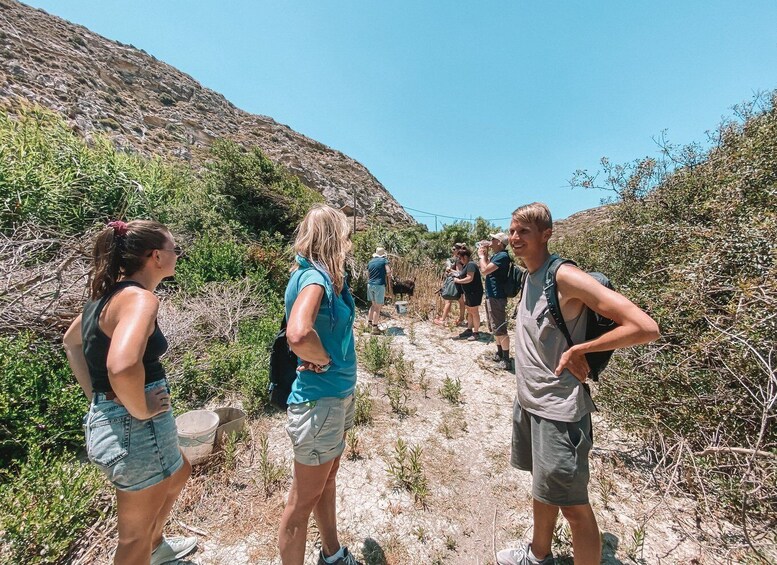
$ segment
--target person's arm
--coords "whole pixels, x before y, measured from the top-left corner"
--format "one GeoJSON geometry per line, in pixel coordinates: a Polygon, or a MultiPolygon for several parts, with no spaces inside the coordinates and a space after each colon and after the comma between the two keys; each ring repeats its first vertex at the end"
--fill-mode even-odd
{"type": "Polygon", "coordinates": [[[556,276],[557,288],[564,301],[578,300],[595,312],[614,321],[618,325],[614,329],[593,340],[574,345],[562,355],[555,374],[559,375],[566,368],[583,383],[591,371],[585,358],[586,353],[624,348],[655,341],[660,335],[659,327],[655,321],[626,297],[604,286],[588,274],[571,265],[561,265],[556,276]]]}
{"type": "Polygon", "coordinates": [[[148,339],[154,331],[159,303],[157,298],[149,292],[135,288],[122,291],[112,299],[113,316],[117,321],[112,333],[106,364],[110,384],[117,398],[132,416],[140,420],[146,420],[170,409],[169,395],[163,386],[146,393],[144,388],[145,380],[145,369],[143,365],[143,359],[148,339]]]}
{"type": "Polygon", "coordinates": [[[385,265],[386,281],[386,287],[387,293],[391,296],[393,296],[393,285],[392,272],[389,264],[388,263],[385,265]]]}
{"type": "Polygon", "coordinates": [[[329,364],[331,359],[323,346],[314,326],[324,294],[324,288],[317,284],[309,284],[303,288],[294,302],[289,316],[286,333],[287,340],[290,348],[304,362],[298,370],[312,370],[316,372],[321,372],[321,367],[329,364]]]}
{"type": "Polygon", "coordinates": [[[488,251],[486,247],[482,246],[478,248],[478,258],[479,256],[478,266],[480,270],[482,276],[485,276],[491,274],[499,268],[498,265],[494,264],[493,262],[489,262],[488,251]]]}
{"type": "Polygon", "coordinates": [[[86,360],[83,351],[83,342],[81,332],[82,315],[79,315],[72,323],[66,332],[63,338],[63,343],[68,362],[74,374],[86,397],[91,400],[93,393],[91,381],[86,360]]]}

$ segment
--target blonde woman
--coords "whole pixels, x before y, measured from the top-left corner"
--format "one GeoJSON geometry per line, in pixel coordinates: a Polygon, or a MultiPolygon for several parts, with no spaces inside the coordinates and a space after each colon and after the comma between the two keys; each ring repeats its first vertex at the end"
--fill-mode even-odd
{"type": "Polygon", "coordinates": [[[345,279],[346,257],[351,248],[349,225],[344,213],[324,205],[317,205],[309,211],[298,228],[294,246],[296,258],[285,294],[288,344],[299,358],[298,375],[288,399],[288,418],[287,431],[293,443],[294,457],[294,477],[279,529],[279,548],[283,565],[302,565],[304,561],[307,529],[310,513],[314,514],[321,539],[318,564],[359,565],[347,548],[340,546],[336,524],[336,477],[345,444],[345,432],[353,425],[356,360],[353,331],[355,305],[345,279]]]}
{"type": "Polygon", "coordinates": [[[191,466],[180,450],[164,369],[159,360],[167,348],[167,342],[156,322],[159,301],[152,293],[162,279],[173,275],[180,251],[167,227],[154,221],[137,220],[127,223],[114,221],[98,234],[93,251],[94,261],[87,304],[64,335],[64,345],[71,368],[91,404],[85,420],[87,456],[107,477],[117,490],[118,546],[114,558],[114,564],[159,564],[171,562],[190,553],[197,546],[195,537],[163,538],[162,531],[172,508],[191,472],[191,466]]]}

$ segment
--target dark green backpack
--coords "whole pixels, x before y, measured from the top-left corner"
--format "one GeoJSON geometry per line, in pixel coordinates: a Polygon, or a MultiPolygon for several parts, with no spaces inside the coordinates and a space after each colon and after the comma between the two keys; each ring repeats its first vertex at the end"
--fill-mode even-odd
{"type": "Polygon", "coordinates": [[[518,295],[521,291],[525,274],[525,270],[513,262],[510,262],[506,278],[502,285],[503,290],[508,298],[512,298],[518,295]]]}
{"type": "MultiPolygon", "coordinates": [[[[560,310],[556,280],[556,274],[560,266],[566,263],[577,266],[574,261],[553,255],[545,277],[543,290],[547,300],[549,310],[557,326],[565,337],[569,347],[574,345],[560,310]]],[[[587,319],[585,341],[590,341],[617,327],[616,323],[611,320],[600,315],[586,307],[587,313],[587,319]]],[[[601,373],[606,367],[614,351],[609,351],[595,352],[586,354],[586,358],[591,370],[590,378],[597,382],[601,373]]],[[[613,286],[606,276],[598,272],[587,273],[607,288],[614,290],[613,286]]]]}

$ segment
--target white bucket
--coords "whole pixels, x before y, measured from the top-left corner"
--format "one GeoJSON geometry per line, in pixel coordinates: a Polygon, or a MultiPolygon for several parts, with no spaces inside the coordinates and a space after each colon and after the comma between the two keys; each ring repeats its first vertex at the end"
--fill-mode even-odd
{"type": "Polygon", "coordinates": [[[180,447],[193,466],[207,459],[213,449],[216,432],[219,422],[219,416],[215,412],[207,410],[197,410],[184,413],[176,418],[176,422],[180,447]]]}
{"type": "Polygon", "coordinates": [[[398,314],[399,314],[403,315],[407,313],[408,309],[407,302],[405,301],[399,301],[395,302],[395,308],[398,314]]]}

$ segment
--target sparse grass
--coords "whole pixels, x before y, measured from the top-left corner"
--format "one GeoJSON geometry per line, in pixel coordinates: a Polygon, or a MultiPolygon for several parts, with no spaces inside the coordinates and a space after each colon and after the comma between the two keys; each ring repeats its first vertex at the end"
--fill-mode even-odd
{"type": "Polygon", "coordinates": [[[552,541],[552,546],[553,552],[558,560],[569,556],[572,548],[572,543],[571,530],[568,523],[564,520],[559,519],[554,529],[552,541]]]}
{"type": "Polygon", "coordinates": [[[359,437],[358,433],[354,427],[351,427],[346,434],[346,442],[348,449],[348,459],[353,460],[357,460],[362,458],[361,454],[359,450],[359,437]]]}
{"type": "Polygon", "coordinates": [[[454,535],[450,534],[445,534],[445,545],[446,549],[450,551],[455,552],[458,546],[457,540],[454,535]]]}
{"type": "Polygon", "coordinates": [[[646,535],[646,522],[643,521],[642,523],[633,529],[626,552],[628,557],[635,561],[641,562],[643,558],[643,553],[646,535]]]}
{"type": "Polygon", "coordinates": [[[376,375],[382,375],[392,362],[392,356],[391,339],[386,337],[370,336],[364,343],[362,350],[362,360],[367,370],[376,375]]]}
{"type": "Polygon", "coordinates": [[[395,385],[390,385],[387,387],[386,392],[392,411],[402,418],[403,418],[411,414],[411,409],[406,405],[409,398],[409,395],[407,391],[395,385]]]}
{"type": "Polygon", "coordinates": [[[370,425],[373,420],[373,405],[374,403],[369,388],[365,385],[357,385],[355,393],[354,424],[357,425],[370,425]]]}
{"type": "Polygon", "coordinates": [[[247,434],[245,430],[242,430],[228,434],[223,444],[224,464],[224,470],[235,470],[237,463],[237,457],[239,445],[245,441],[247,434]]]}
{"type": "Polygon", "coordinates": [[[402,351],[393,352],[390,370],[388,376],[390,383],[405,389],[409,388],[409,384],[414,371],[414,362],[406,360],[402,351]]]}
{"type": "Polygon", "coordinates": [[[418,526],[413,529],[413,534],[420,543],[425,544],[428,539],[428,534],[423,526],[418,526]]]}
{"type": "Polygon", "coordinates": [[[444,415],[438,429],[446,439],[450,440],[467,431],[467,422],[461,409],[457,408],[449,412],[444,415]]]}
{"type": "Polygon", "coordinates": [[[402,438],[398,438],[394,448],[393,458],[388,463],[387,473],[393,478],[394,487],[401,490],[408,490],[413,494],[415,502],[425,507],[430,493],[427,479],[424,472],[421,459],[422,453],[422,448],[416,445],[409,448],[406,442],[402,438]]]}
{"type": "Polygon", "coordinates": [[[439,390],[441,397],[454,405],[458,405],[462,402],[461,397],[461,383],[458,377],[455,380],[450,378],[450,376],[446,376],[443,382],[442,386],[439,390]]]}
{"type": "Polygon", "coordinates": [[[272,494],[283,482],[287,475],[286,467],[275,464],[269,457],[269,441],[267,433],[262,433],[259,439],[259,478],[266,498],[269,498],[272,494]]]}
{"type": "Polygon", "coordinates": [[[602,504],[605,508],[609,508],[609,504],[615,491],[615,484],[613,480],[613,470],[608,464],[605,468],[599,469],[595,477],[596,484],[599,492],[602,504]]]}
{"type": "Polygon", "coordinates": [[[408,337],[410,344],[415,345],[416,345],[416,331],[415,320],[411,320],[408,329],[408,337]]]}
{"type": "Polygon", "coordinates": [[[429,380],[426,374],[426,370],[425,368],[420,371],[418,379],[418,384],[419,388],[422,392],[424,398],[428,398],[429,380]]]}

